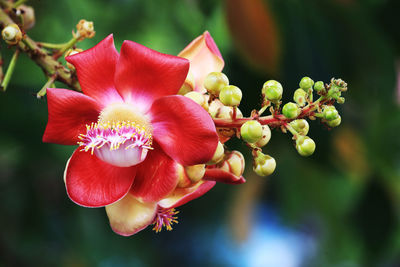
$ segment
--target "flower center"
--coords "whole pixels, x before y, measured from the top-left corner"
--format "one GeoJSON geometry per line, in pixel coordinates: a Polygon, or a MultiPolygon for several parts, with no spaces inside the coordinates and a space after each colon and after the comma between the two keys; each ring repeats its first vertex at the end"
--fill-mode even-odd
{"type": "Polygon", "coordinates": [[[112,165],[120,167],[127,167],[139,164],[145,159],[148,151],[151,147],[152,143],[152,127],[145,116],[135,111],[132,106],[124,103],[120,104],[113,104],[104,109],[100,114],[98,122],[87,126],[86,133],[79,136],[80,142],[77,143],[82,147],[83,151],[94,153],[98,158],[112,165]]]}
{"type": "Polygon", "coordinates": [[[161,231],[164,226],[168,231],[172,231],[172,226],[174,223],[178,223],[177,218],[175,215],[179,213],[179,211],[176,211],[174,208],[170,209],[166,209],[159,207],[156,216],[152,223],[154,226],[152,230],[156,231],[157,233],[161,231]]]}

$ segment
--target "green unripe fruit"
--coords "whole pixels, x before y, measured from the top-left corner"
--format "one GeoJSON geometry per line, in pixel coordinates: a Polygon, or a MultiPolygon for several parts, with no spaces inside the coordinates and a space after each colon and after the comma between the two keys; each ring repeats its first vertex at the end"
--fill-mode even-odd
{"type": "Polygon", "coordinates": [[[240,132],[243,139],[245,141],[249,143],[254,143],[258,141],[262,138],[263,130],[262,126],[258,121],[252,120],[253,121],[248,121],[241,126],[240,132]]]}
{"type": "Polygon", "coordinates": [[[281,84],[278,82],[274,80],[270,80],[266,82],[265,82],[262,89],[262,93],[266,99],[267,100],[274,102],[279,101],[282,97],[283,92],[283,88],[281,84]]]}
{"type": "Polygon", "coordinates": [[[228,86],[223,87],[219,94],[219,98],[222,103],[227,106],[237,106],[239,105],[242,98],[242,91],[237,87],[232,85],[228,85],[228,86]]]}
{"type": "Polygon", "coordinates": [[[291,119],[295,118],[299,115],[300,111],[300,110],[297,104],[290,102],[289,102],[285,104],[282,109],[282,112],[285,117],[291,119]]]}
{"type": "Polygon", "coordinates": [[[314,82],[311,78],[307,77],[303,77],[300,82],[299,84],[300,88],[301,88],[306,91],[308,91],[308,89],[312,88],[313,84],[314,86],[314,82]]]}
{"type": "Polygon", "coordinates": [[[300,106],[302,107],[303,106],[306,104],[306,100],[307,94],[303,89],[300,88],[298,89],[294,92],[294,94],[293,98],[296,103],[300,106]]]}
{"type": "Polygon", "coordinates": [[[324,109],[323,114],[325,120],[331,121],[337,119],[339,117],[339,113],[338,112],[334,106],[326,106],[324,109]]]}
{"type": "Polygon", "coordinates": [[[271,175],[274,171],[276,167],[276,160],[268,155],[260,154],[255,158],[255,163],[253,167],[254,172],[258,175],[261,176],[267,176],[271,175]]]}
{"type": "Polygon", "coordinates": [[[321,91],[325,89],[324,84],[322,81],[319,81],[315,83],[314,88],[317,92],[321,91]]]}
{"type": "Polygon", "coordinates": [[[263,128],[262,132],[262,136],[260,140],[258,140],[255,144],[256,146],[261,147],[265,146],[269,141],[271,138],[271,131],[268,125],[263,125],[262,128],[263,128]]]}
{"type": "Polygon", "coordinates": [[[307,135],[309,131],[309,125],[307,121],[308,120],[302,119],[297,119],[299,120],[295,120],[291,122],[290,121],[290,125],[301,135],[307,135]]]}
{"type": "Polygon", "coordinates": [[[301,156],[309,156],[313,154],[315,150],[316,146],[315,142],[310,138],[307,136],[300,136],[296,141],[296,148],[298,152],[301,156]]]}
{"type": "Polygon", "coordinates": [[[336,127],[340,125],[341,123],[341,116],[339,115],[337,116],[339,117],[334,120],[328,121],[326,122],[329,127],[336,127]]]}
{"type": "Polygon", "coordinates": [[[225,86],[229,85],[229,80],[227,76],[223,73],[219,72],[210,72],[206,77],[204,81],[204,86],[209,93],[218,96],[220,92],[225,86]]]}

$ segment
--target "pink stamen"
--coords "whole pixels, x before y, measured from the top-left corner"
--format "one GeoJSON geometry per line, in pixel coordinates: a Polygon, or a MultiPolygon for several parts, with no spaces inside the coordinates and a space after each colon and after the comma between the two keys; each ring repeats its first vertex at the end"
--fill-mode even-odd
{"type": "Polygon", "coordinates": [[[147,133],[145,128],[137,126],[135,123],[128,122],[109,123],[93,123],[89,126],[88,124],[86,134],[80,134],[79,138],[81,141],[77,143],[84,148],[81,150],[86,152],[90,150],[93,155],[94,149],[99,149],[105,145],[109,145],[110,151],[119,149],[121,145],[128,141],[129,141],[129,145],[125,147],[125,149],[134,148],[140,148],[151,149],[152,139],[151,134],[147,133]]]}
{"type": "Polygon", "coordinates": [[[166,209],[159,207],[156,216],[152,223],[154,226],[152,230],[156,231],[157,233],[161,231],[164,226],[169,232],[173,229],[172,226],[174,223],[178,223],[177,218],[175,215],[179,213],[179,211],[176,211],[174,208],[170,209],[166,209]]]}

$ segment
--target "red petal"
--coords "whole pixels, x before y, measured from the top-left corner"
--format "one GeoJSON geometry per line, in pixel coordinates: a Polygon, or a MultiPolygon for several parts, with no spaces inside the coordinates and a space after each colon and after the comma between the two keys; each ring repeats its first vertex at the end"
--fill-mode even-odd
{"type": "Polygon", "coordinates": [[[246,182],[245,178],[242,176],[238,177],[229,172],[224,171],[220,169],[214,168],[216,169],[212,168],[211,169],[207,169],[203,178],[205,180],[213,181],[230,184],[241,184],[246,182]]]}
{"type": "Polygon", "coordinates": [[[97,121],[101,106],[93,99],[81,93],[78,93],[70,90],[49,88],[47,90],[48,112],[48,123],[43,138],[43,142],[55,143],[67,145],[76,145],[79,140],[78,138],[79,134],[86,132],[86,124],[90,124],[97,121]]]}
{"type": "Polygon", "coordinates": [[[207,162],[212,158],[218,143],[218,138],[213,120],[207,112],[199,105],[190,99],[183,96],[168,96],[159,99],[153,103],[150,111],[152,118],[152,124],[154,129],[153,134],[155,139],[169,156],[184,166],[200,164],[207,162]]]}
{"type": "Polygon", "coordinates": [[[207,75],[211,72],[219,72],[223,69],[224,65],[224,61],[218,48],[210,34],[206,31],[204,34],[198,37],[189,44],[178,56],[189,59],[190,61],[190,71],[195,78],[195,90],[201,92],[205,92],[203,85],[204,80],[207,75]]]}
{"type": "Polygon", "coordinates": [[[179,165],[173,160],[165,154],[159,146],[155,144],[154,149],[149,151],[144,162],[139,165],[134,183],[132,187],[131,192],[134,196],[144,202],[156,202],[163,198],[172,192],[178,183],[179,173],[179,165]]]}
{"type": "Polygon", "coordinates": [[[95,156],[90,154],[90,152],[81,152],[78,148],[72,155],[66,168],[65,179],[67,192],[72,201],[82,206],[91,207],[100,207],[114,203],[124,197],[129,191],[135,177],[137,167],[116,167],[102,161],[95,156]]]}
{"type": "Polygon", "coordinates": [[[80,53],[67,57],[66,60],[75,66],[80,84],[84,93],[105,104],[118,101],[122,101],[121,97],[115,89],[114,82],[115,70],[119,55],[115,48],[112,34],[111,34],[94,47],[80,53]]]}
{"type": "Polygon", "coordinates": [[[178,188],[174,190],[172,194],[171,194],[166,198],[158,202],[158,205],[162,207],[163,208],[174,208],[178,206],[180,206],[203,195],[207,192],[212,188],[213,188],[216,183],[217,182],[211,181],[202,181],[191,187],[187,188],[178,188]]]}
{"type": "Polygon", "coordinates": [[[176,94],[185,80],[189,67],[189,62],[185,59],[169,55],[163,54],[131,41],[125,41],[122,46],[119,60],[117,66],[115,80],[116,88],[123,97],[125,101],[134,103],[141,111],[146,112],[150,107],[153,101],[163,96],[176,94]]]}
{"type": "Polygon", "coordinates": [[[142,230],[152,223],[156,214],[157,208],[157,203],[142,203],[137,200],[132,194],[127,194],[124,198],[117,202],[113,204],[106,207],[106,211],[112,228],[115,233],[125,236],[129,236],[134,234],[142,230]]]}

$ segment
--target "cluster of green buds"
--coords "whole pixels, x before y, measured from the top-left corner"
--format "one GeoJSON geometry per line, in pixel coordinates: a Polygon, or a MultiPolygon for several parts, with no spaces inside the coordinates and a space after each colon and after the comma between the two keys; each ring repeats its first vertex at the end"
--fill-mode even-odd
{"type": "MultiPolygon", "coordinates": [[[[243,140],[252,151],[253,159],[253,171],[260,176],[267,176],[273,173],[276,167],[276,161],[272,156],[263,153],[263,149],[271,139],[271,129],[277,129],[284,133],[291,132],[297,152],[302,156],[311,156],[316,148],[315,141],[308,136],[309,130],[308,120],[314,120],[318,118],[329,127],[335,127],[341,124],[341,118],[334,105],[335,101],[340,104],[345,102],[341,94],[347,90],[347,84],[340,79],[332,79],[329,84],[325,84],[321,81],[314,82],[311,78],[305,77],[301,79],[298,90],[294,90],[293,101],[282,105],[283,86],[278,81],[272,80],[265,82],[262,88],[262,105],[260,110],[253,110],[249,117],[244,117],[238,107],[242,99],[242,91],[236,86],[229,84],[229,79],[225,74],[218,72],[211,72],[204,81],[204,86],[206,93],[192,91],[185,94],[204,107],[212,117],[217,128],[221,141],[216,153],[223,159],[224,148],[222,144],[234,136],[243,140]],[[319,96],[318,100],[313,100],[315,95],[319,96]],[[270,115],[262,115],[268,110],[270,115]]],[[[219,161],[212,161],[213,165],[219,161]]]]}

